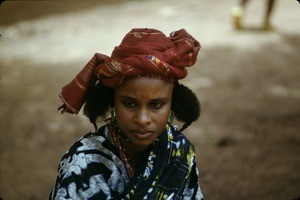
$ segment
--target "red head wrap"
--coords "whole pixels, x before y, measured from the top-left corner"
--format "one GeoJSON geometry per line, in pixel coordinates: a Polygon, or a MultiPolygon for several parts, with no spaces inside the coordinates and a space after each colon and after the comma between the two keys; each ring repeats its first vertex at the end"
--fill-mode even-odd
{"type": "Polygon", "coordinates": [[[125,77],[148,76],[154,77],[156,76],[168,80],[176,81],[183,78],[187,75],[186,67],[193,65],[196,61],[198,53],[200,49],[200,43],[183,29],[171,33],[170,37],[166,37],[162,32],[154,29],[149,29],[133,29],[125,36],[120,45],[115,47],[112,53],[111,57],[102,54],[96,53],[90,61],[85,66],[82,70],[70,83],[63,87],[60,96],[65,105],[59,107],[64,110],[61,112],[78,113],[85,101],[87,92],[90,86],[95,84],[98,79],[100,81],[105,85],[112,88],[115,88],[121,85],[125,77]]]}

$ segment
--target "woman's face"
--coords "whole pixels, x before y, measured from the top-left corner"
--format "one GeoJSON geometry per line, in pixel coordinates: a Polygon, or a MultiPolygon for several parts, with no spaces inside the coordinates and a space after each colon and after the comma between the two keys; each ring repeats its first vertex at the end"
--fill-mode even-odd
{"type": "Polygon", "coordinates": [[[117,123],[121,133],[131,140],[131,141],[136,148],[147,148],[162,132],[164,130],[170,114],[171,110],[173,83],[163,80],[144,77],[138,77],[134,78],[130,78],[124,81],[122,85],[115,90],[115,98],[114,103],[117,123]]]}

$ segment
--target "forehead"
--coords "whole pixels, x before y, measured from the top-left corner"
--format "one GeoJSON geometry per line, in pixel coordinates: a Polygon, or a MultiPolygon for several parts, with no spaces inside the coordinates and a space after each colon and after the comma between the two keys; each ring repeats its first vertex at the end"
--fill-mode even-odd
{"type": "Polygon", "coordinates": [[[116,89],[115,90],[116,95],[120,95],[134,97],[134,98],[143,97],[153,98],[168,97],[172,95],[173,87],[174,83],[169,81],[158,79],[146,77],[136,77],[132,78],[125,79],[121,86],[116,89]]]}

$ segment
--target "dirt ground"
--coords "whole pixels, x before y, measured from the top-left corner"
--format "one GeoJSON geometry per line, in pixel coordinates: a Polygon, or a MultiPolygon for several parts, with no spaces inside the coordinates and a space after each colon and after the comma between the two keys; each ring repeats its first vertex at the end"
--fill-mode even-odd
{"type": "Polygon", "coordinates": [[[206,199],[247,200],[254,199],[269,200],[274,199],[291,200],[300,198],[300,59],[300,41],[299,16],[300,4],[295,0],[278,1],[272,21],[277,30],[270,32],[265,32],[255,29],[260,23],[264,9],[262,1],[254,0],[250,3],[246,14],[245,23],[249,29],[238,31],[234,30],[231,23],[230,10],[236,1],[232,0],[224,1],[211,0],[207,1],[165,1],[161,0],[149,1],[137,1],[73,1],[56,2],[50,1],[11,1],[2,3],[0,9],[0,94],[0,196],[5,200],[35,200],[46,199],[55,181],[57,167],[61,157],[74,141],[93,128],[82,115],[61,115],[56,110],[61,103],[57,96],[61,87],[70,81],[95,52],[110,54],[113,48],[132,27],[151,27],[159,29],[167,34],[176,29],[184,28],[197,38],[202,45],[197,64],[190,68],[189,75],[183,82],[195,91],[202,105],[201,118],[184,132],[195,145],[200,176],[201,188],[206,199]]]}

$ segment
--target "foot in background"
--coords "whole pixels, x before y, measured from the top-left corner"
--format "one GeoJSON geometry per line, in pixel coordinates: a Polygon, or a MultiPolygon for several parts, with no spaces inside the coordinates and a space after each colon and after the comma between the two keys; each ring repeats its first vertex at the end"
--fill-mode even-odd
{"type": "Polygon", "coordinates": [[[243,7],[239,6],[236,6],[232,8],[231,13],[232,18],[234,27],[236,28],[234,29],[242,29],[242,19],[244,12],[244,11],[243,7]]]}

